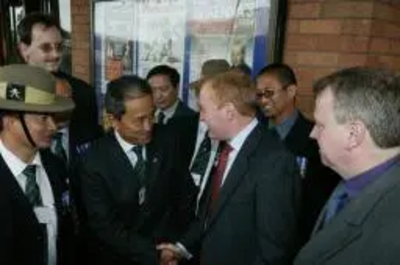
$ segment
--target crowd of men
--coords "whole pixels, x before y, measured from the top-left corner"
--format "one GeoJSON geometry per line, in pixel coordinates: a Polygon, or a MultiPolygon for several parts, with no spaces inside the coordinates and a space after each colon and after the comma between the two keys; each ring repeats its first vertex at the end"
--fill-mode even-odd
{"type": "Polygon", "coordinates": [[[340,70],[317,80],[314,85],[315,103],[314,122],[307,118],[296,106],[298,91],[296,76],[290,66],[280,63],[266,65],[252,80],[248,72],[221,59],[212,59],[204,62],[199,79],[191,84],[191,92],[196,101],[196,112],[179,99],[180,73],[169,65],[159,65],[150,70],[146,77],[125,75],[108,82],[104,101],[105,111],[111,128],[104,132],[99,125],[95,91],[88,84],[59,70],[62,54],[62,39],[59,24],[49,15],[35,13],[26,16],[18,25],[19,43],[18,49],[25,63],[0,67],[0,225],[0,264],[65,265],[75,264],[112,265],[163,265],[186,264],[194,265],[291,264],[397,264],[400,257],[400,208],[396,206],[400,195],[400,76],[388,70],[365,67],[354,67],[340,70]]]}

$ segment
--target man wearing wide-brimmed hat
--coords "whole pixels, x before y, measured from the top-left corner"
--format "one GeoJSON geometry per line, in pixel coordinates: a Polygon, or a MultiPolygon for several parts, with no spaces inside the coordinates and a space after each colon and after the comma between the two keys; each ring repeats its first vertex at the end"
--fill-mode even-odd
{"type": "Polygon", "coordinates": [[[199,92],[201,85],[205,80],[214,76],[218,74],[226,72],[230,69],[230,65],[229,64],[226,60],[222,59],[209,59],[203,63],[201,69],[200,78],[189,85],[190,89],[189,94],[189,100],[188,105],[192,108],[196,110],[198,110],[197,98],[198,98],[199,92]]]}
{"type": "Polygon", "coordinates": [[[64,259],[61,242],[62,234],[69,223],[66,186],[63,181],[65,174],[62,163],[49,152],[41,149],[48,149],[51,143],[52,135],[57,130],[52,116],[57,113],[71,110],[75,107],[72,100],[60,97],[55,95],[55,79],[50,73],[41,68],[25,65],[11,65],[0,68],[0,210],[0,222],[2,231],[0,235],[0,264],[17,264],[52,265],[60,264],[64,259]]]}

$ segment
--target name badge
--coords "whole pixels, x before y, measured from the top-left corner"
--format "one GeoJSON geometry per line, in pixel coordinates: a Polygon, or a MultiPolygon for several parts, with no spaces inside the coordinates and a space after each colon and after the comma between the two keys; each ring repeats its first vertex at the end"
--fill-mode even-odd
{"type": "Polygon", "coordinates": [[[138,195],[138,199],[140,207],[145,201],[146,197],[146,188],[144,187],[142,187],[139,192],[138,195]]]}

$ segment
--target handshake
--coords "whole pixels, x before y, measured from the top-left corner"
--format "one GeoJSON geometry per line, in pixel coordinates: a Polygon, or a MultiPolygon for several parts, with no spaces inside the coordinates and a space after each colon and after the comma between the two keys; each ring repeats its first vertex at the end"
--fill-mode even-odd
{"type": "Polygon", "coordinates": [[[157,250],[161,250],[160,257],[160,265],[177,265],[179,261],[183,258],[189,259],[193,256],[185,249],[185,247],[178,243],[177,244],[167,243],[162,243],[158,245],[157,246],[157,250]]]}

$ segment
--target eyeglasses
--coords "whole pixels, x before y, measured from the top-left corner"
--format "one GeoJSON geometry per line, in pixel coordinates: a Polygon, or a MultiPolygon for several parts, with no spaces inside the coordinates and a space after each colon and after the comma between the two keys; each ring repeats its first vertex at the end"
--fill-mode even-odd
{"type": "Polygon", "coordinates": [[[64,44],[62,43],[54,43],[56,44],[48,43],[44,43],[40,45],[39,48],[43,53],[49,53],[53,51],[54,49],[57,52],[62,52],[64,49],[64,44]]]}
{"type": "Polygon", "coordinates": [[[260,91],[256,93],[256,99],[258,100],[262,100],[260,99],[265,98],[267,99],[271,98],[275,95],[275,91],[271,90],[262,90],[264,91],[260,91]]]}

